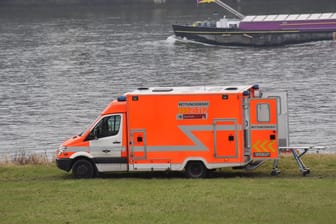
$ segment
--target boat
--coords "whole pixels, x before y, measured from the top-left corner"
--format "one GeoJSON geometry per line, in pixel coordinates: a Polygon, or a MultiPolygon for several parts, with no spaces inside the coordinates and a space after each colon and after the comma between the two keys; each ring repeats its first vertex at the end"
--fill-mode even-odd
{"type": "Polygon", "coordinates": [[[237,11],[226,4],[219,0],[198,0],[201,2],[213,2],[221,6],[234,15],[237,18],[228,18],[225,16],[218,21],[201,21],[195,22],[191,25],[172,25],[176,37],[207,44],[216,45],[241,46],[270,46],[290,44],[295,44],[315,41],[330,40],[336,40],[336,13],[323,13],[301,14],[284,14],[262,15],[250,15],[246,16],[237,11]]]}

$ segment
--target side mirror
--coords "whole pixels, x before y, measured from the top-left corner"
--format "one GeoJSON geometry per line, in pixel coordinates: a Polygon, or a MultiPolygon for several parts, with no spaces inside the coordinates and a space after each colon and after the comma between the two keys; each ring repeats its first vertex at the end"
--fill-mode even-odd
{"type": "Polygon", "coordinates": [[[97,139],[98,137],[98,130],[99,129],[95,128],[90,132],[88,140],[89,139],[90,140],[97,139]]]}
{"type": "Polygon", "coordinates": [[[97,139],[99,135],[99,129],[98,128],[94,128],[93,131],[93,135],[94,139],[97,139]]]}

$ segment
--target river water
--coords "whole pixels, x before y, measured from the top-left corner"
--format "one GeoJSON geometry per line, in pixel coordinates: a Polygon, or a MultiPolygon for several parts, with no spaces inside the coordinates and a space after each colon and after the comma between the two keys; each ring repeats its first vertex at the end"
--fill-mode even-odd
{"type": "MultiPolygon", "coordinates": [[[[7,1],[0,3],[0,152],[10,153],[22,150],[52,152],[66,139],[83,131],[89,125],[111,100],[124,93],[143,86],[241,85],[258,83],[264,90],[287,90],[289,94],[290,139],[292,145],[312,145],[327,146],[329,151],[336,151],[336,41],[326,41],[289,46],[262,48],[205,46],[197,44],[176,42],[170,25],[176,22],[182,24],[204,19],[223,16],[222,8],[209,4],[197,6],[194,1],[145,1],[100,1],[96,4],[90,3],[81,4],[79,0],[74,3],[44,4],[30,5],[7,1]]],[[[227,1],[246,14],[271,13],[285,13],[336,12],[336,5],[330,1],[281,1],[241,1],[227,1]]]]}

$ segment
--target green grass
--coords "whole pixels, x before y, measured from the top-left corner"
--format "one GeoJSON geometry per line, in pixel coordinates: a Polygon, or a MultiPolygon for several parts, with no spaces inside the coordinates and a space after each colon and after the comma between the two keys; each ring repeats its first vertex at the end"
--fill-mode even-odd
{"type": "Polygon", "coordinates": [[[138,223],[250,223],[320,223],[333,223],[336,218],[336,155],[309,155],[304,157],[306,165],[311,168],[311,174],[305,177],[301,176],[292,157],[281,158],[280,165],[282,172],[278,177],[269,177],[272,163],[268,163],[252,172],[227,169],[214,173],[210,178],[194,180],[184,178],[180,173],[138,173],[106,175],[102,178],[86,180],[76,180],[69,174],[57,169],[54,164],[46,165],[28,165],[22,166],[6,165],[0,166],[0,223],[138,223]]]}

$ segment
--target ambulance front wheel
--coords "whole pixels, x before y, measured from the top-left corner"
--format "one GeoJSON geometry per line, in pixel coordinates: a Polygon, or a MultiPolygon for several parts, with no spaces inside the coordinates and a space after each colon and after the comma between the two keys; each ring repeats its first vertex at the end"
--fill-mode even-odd
{"type": "Polygon", "coordinates": [[[78,159],[74,164],[72,168],[72,172],[75,178],[90,178],[94,177],[95,171],[92,163],[89,161],[85,159],[78,159]]]}
{"type": "Polygon", "coordinates": [[[206,176],[207,174],[207,169],[202,162],[196,161],[194,162],[188,162],[188,163],[185,169],[186,176],[190,178],[201,178],[206,176]]]}

